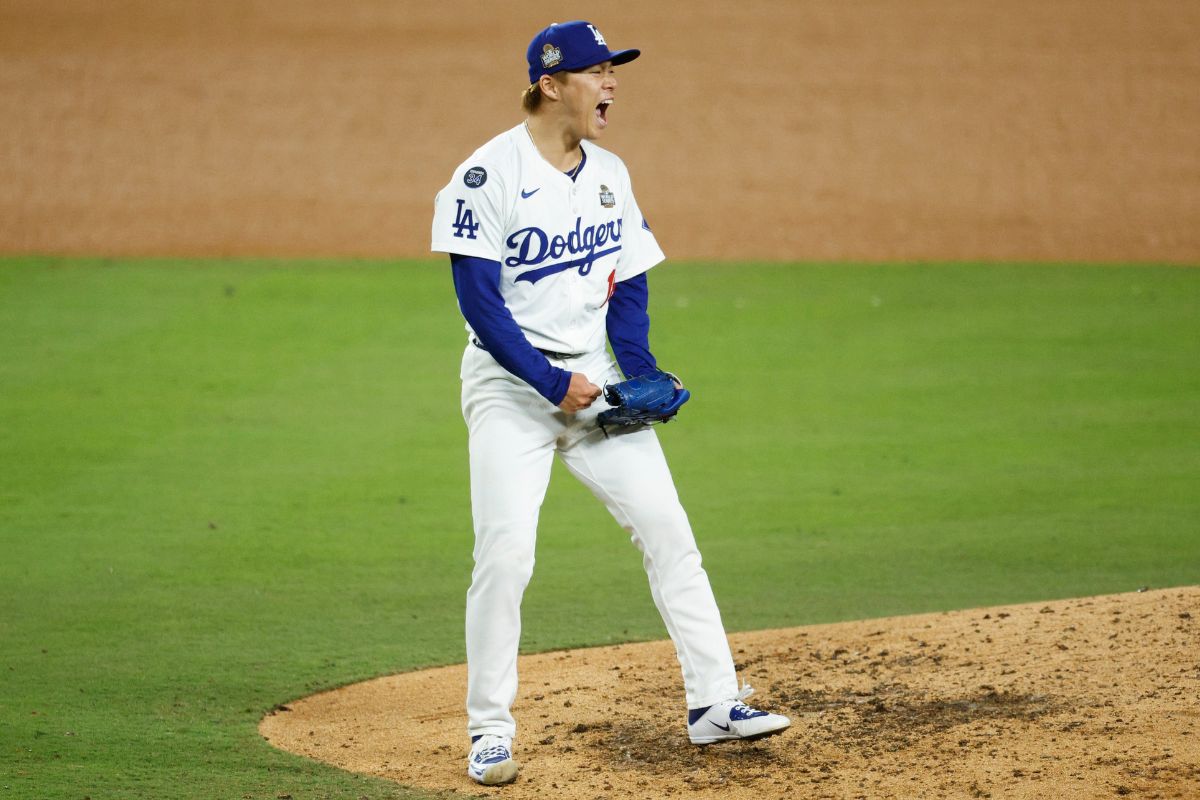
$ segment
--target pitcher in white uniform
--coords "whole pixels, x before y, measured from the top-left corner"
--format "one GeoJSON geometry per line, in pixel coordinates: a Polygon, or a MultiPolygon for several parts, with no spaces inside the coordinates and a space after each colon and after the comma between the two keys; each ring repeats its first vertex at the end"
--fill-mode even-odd
{"type": "Polygon", "coordinates": [[[521,598],[533,570],[537,521],[555,455],[609,510],[642,553],[652,596],[674,643],[683,674],[689,739],[697,744],[774,735],[790,725],[786,717],[750,708],[741,702],[752,690],[739,688],[723,624],[688,521],[654,430],[645,428],[604,435],[595,418],[606,406],[599,387],[629,377],[658,369],[649,349],[646,272],[665,258],[634,197],[627,169],[618,157],[593,143],[605,130],[618,85],[613,68],[639,57],[638,49],[612,51],[595,25],[577,21],[551,25],[536,35],[527,50],[530,84],[522,97],[526,120],[487,142],[458,167],[435,201],[431,250],[450,254],[454,281],[468,336],[461,367],[463,416],[468,425],[475,564],[467,600],[469,777],[483,784],[508,783],[518,775],[513,747],[521,598]]]}

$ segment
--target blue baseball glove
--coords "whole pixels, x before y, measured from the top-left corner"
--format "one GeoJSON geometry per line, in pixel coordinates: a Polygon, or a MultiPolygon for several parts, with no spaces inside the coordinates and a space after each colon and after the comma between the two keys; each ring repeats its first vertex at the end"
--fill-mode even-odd
{"type": "Polygon", "coordinates": [[[690,391],[676,386],[677,379],[673,374],[659,370],[632,378],[617,384],[606,385],[604,389],[605,400],[613,407],[600,413],[597,419],[600,426],[607,435],[609,427],[636,427],[667,422],[675,416],[682,405],[690,399],[690,391]]]}

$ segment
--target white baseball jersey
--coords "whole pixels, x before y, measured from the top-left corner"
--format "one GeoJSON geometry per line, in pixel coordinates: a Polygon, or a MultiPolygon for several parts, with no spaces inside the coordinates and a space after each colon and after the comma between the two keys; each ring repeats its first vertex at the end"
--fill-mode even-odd
{"type": "Polygon", "coordinates": [[[604,348],[606,305],[616,283],[642,274],[665,258],[634,199],[627,169],[619,157],[589,142],[581,142],[587,159],[574,181],[547,162],[536,148],[524,123],[492,139],[455,170],[452,180],[436,195],[431,250],[487,259],[501,263],[500,293],[516,322],[534,347],[559,352],[587,354],[604,348]]]}

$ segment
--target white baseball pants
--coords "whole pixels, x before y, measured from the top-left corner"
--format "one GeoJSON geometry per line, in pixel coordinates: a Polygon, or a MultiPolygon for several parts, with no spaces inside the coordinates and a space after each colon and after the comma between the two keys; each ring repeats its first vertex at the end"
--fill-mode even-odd
{"type": "MultiPolygon", "coordinates": [[[[642,553],[652,596],[675,645],[684,680],[687,708],[704,707],[737,695],[735,670],[721,618],[684,509],[681,505],[655,431],[648,429],[603,436],[594,419],[607,406],[602,397],[590,408],[571,416],[552,406],[529,385],[507,372],[485,351],[469,343],[462,361],[462,409],[469,433],[471,494],[475,533],[474,568],[466,605],[467,701],[469,735],[515,735],[516,725],[510,709],[517,695],[517,657],[521,629],[520,604],[533,571],[537,522],[556,452],[570,472],[602,501],[642,553]]],[[[586,374],[595,386],[621,379],[606,351],[553,364],[561,368],[586,374]]]]}

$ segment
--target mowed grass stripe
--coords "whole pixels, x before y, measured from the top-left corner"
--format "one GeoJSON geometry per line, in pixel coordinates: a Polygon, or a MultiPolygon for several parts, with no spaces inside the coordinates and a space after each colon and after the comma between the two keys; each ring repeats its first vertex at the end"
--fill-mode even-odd
{"type": "MultiPolygon", "coordinates": [[[[355,778],[275,752],[257,738],[253,725],[273,703],[372,675],[462,659],[462,598],[469,580],[471,535],[457,371],[464,338],[447,272],[442,263],[108,261],[17,258],[0,261],[0,557],[0,738],[8,797],[406,796],[386,784],[355,778]]],[[[668,265],[652,273],[653,345],[663,365],[682,374],[696,397],[661,433],[731,630],[1197,583],[1200,453],[1200,272],[1172,268],[1027,265],[668,265]]],[[[526,650],[663,637],[635,550],[587,492],[557,469],[542,517],[538,568],[526,599],[526,650]]]]}

